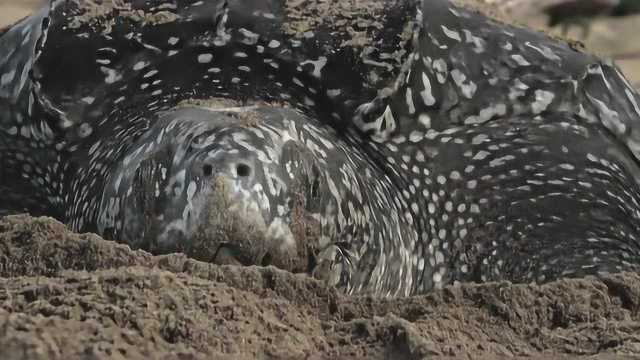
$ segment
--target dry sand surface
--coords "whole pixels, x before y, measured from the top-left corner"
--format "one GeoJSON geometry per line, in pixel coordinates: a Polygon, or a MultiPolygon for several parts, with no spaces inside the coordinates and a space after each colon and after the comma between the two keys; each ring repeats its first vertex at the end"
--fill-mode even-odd
{"type": "Polygon", "coordinates": [[[585,356],[601,359],[620,359],[640,355],[640,276],[636,274],[613,275],[598,279],[565,280],[545,285],[467,284],[405,299],[388,299],[343,296],[313,279],[271,268],[218,266],[191,260],[181,255],[154,256],[89,234],[81,235],[71,233],[61,224],[51,219],[11,216],[0,221],[0,359],[314,359],[356,359],[497,358],[569,359],[585,356]]]}
{"type": "Polygon", "coordinates": [[[43,3],[43,0],[0,0],[0,27],[4,26],[9,25],[22,18],[29,15],[36,7],[43,3]]]}
{"type": "MultiPolygon", "coordinates": [[[[271,268],[217,266],[188,259],[181,255],[155,256],[87,234],[74,234],[52,219],[15,216],[0,219],[0,359],[368,359],[485,358],[571,359],[578,358],[619,359],[640,357],[640,275],[620,274],[605,277],[557,281],[548,285],[466,284],[406,299],[385,299],[365,297],[346,297],[312,279],[271,268]]],[[[27,14],[36,1],[0,0],[0,23],[7,24],[27,14]]]]}
{"type": "MultiPolygon", "coordinates": [[[[577,26],[571,27],[568,37],[583,42],[588,52],[607,58],[613,58],[630,80],[640,88],[640,43],[637,36],[638,28],[640,24],[640,15],[618,18],[598,18],[593,21],[590,34],[586,38],[582,38],[582,29],[577,26]]],[[[534,28],[544,29],[546,22],[546,17],[542,15],[542,9],[548,5],[566,0],[473,0],[477,1],[483,1],[504,2],[512,5],[501,8],[508,13],[511,19],[534,28]]],[[[549,31],[555,35],[561,36],[561,28],[556,28],[549,31]]]]}

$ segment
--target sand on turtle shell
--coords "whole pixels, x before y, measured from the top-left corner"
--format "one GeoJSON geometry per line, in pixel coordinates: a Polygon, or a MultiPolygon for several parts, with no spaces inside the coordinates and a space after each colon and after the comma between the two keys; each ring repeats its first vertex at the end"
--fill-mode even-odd
{"type": "Polygon", "coordinates": [[[398,299],[344,296],[321,282],[304,275],[296,275],[273,268],[220,266],[199,262],[178,254],[155,256],[88,234],[74,234],[53,219],[20,215],[0,218],[0,359],[337,359],[511,358],[568,359],[589,356],[614,359],[640,357],[640,274],[607,275],[601,278],[567,279],[544,285],[513,285],[508,283],[462,284],[424,295],[398,299]]]}
{"type": "Polygon", "coordinates": [[[116,22],[116,19],[123,19],[147,25],[156,25],[174,22],[179,18],[178,15],[170,11],[160,10],[146,14],[143,10],[133,8],[132,3],[128,3],[123,0],[70,0],[76,3],[77,9],[77,13],[70,15],[68,26],[73,29],[86,25],[90,26],[96,31],[102,32],[104,34],[109,34],[116,22]]]}

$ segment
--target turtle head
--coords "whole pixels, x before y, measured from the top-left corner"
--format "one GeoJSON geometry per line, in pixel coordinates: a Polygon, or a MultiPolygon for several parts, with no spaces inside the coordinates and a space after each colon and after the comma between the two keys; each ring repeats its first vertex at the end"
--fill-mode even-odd
{"type": "Polygon", "coordinates": [[[314,154],[302,146],[295,129],[302,115],[291,109],[271,107],[213,107],[182,106],[162,114],[151,128],[115,167],[109,178],[102,198],[97,230],[104,235],[158,253],[181,251],[201,260],[219,263],[238,263],[246,265],[274,265],[291,271],[304,272],[312,265],[320,225],[312,213],[321,206],[324,183],[314,154]]]}

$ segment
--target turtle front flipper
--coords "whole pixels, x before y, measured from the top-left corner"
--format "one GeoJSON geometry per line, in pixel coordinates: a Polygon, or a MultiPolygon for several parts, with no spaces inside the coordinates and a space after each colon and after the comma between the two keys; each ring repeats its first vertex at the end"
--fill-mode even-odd
{"type": "MultiPolygon", "coordinates": [[[[0,38],[0,99],[8,104],[17,105],[27,108],[29,94],[32,84],[29,76],[37,56],[38,51],[47,34],[49,7],[44,7],[36,13],[26,18],[9,28],[0,38]]],[[[4,116],[0,120],[0,124],[5,130],[15,123],[4,116]]]]}
{"type": "Polygon", "coordinates": [[[5,31],[0,38],[0,199],[0,215],[26,211],[36,214],[59,215],[57,206],[61,201],[54,190],[59,187],[58,176],[59,165],[57,153],[51,151],[53,144],[53,135],[46,116],[34,110],[34,98],[33,65],[46,38],[49,21],[49,7],[43,7],[39,11],[17,23],[5,31]]]}
{"type": "Polygon", "coordinates": [[[595,57],[576,51],[567,44],[531,30],[501,23],[477,12],[456,6],[446,0],[423,1],[421,15],[422,25],[420,31],[414,34],[412,54],[405,65],[405,71],[398,79],[396,87],[392,93],[382,94],[371,103],[377,106],[363,106],[361,126],[378,137],[389,138],[414,127],[442,131],[461,126],[484,123],[509,115],[528,114],[535,115],[547,110],[566,109],[576,105],[574,84],[585,72],[589,64],[599,62],[595,57]]]}
{"type": "MultiPolygon", "coordinates": [[[[513,116],[545,116],[549,114],[573,114],[585,124],[596,124],[608,130],[634,154],[631,161],[637,162],[640,157],[640,99],[636,91],[615,66],[592,55],[576,50],[568,43],[528,29],[502,23],[477,12],[456,6],[445,0],[423,1],[421,16],[422,28],[414,36],[412,53],[405,65],[404,73],[399,76],[394,91],[381,94],[372,102],[361,107],[359,126],[379,142],[404,136],[412,132],[449,131],[465,126],[505,122],[513,116]]],[[[640,174],[633,174],[638,181],[640,174]]]]}

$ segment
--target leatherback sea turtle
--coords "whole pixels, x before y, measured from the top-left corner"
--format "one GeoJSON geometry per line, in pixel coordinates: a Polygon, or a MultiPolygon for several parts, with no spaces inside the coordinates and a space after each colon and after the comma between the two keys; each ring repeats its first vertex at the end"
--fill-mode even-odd
{"type": "Polygon", "coordinates": [[[59,0],[7,30],[0,39],[0,213],[24,212],[57,217],[77,231],[89,231],[156,252],[183,251],[205,261],[276,266],[296,272],[308,272],[347,292],[398,296],[422,292],[456,281],[544,281],[562,277],[638,269],[640,262],[639,97],[615,67],[539,33],[507,25],[442,0],[332,1],[308,0],[168,0],[124,1],[59,0]]]}

